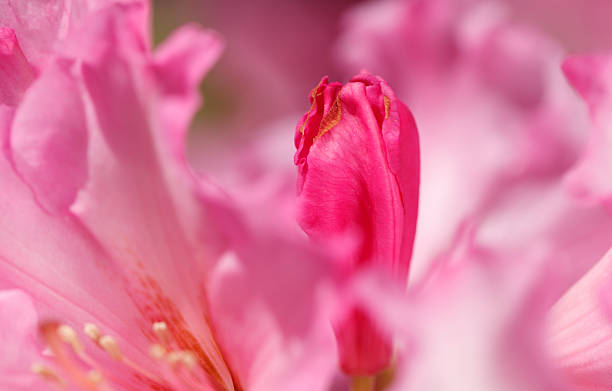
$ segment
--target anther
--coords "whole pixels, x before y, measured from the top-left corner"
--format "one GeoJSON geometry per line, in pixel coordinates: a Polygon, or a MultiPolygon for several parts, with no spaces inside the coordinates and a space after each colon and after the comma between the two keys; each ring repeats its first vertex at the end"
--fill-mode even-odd
{"type": "Polygon", "coordinates": [[[116,341],[113,337],[107,335],[101,337],[98,341],[99,345],[114,359],[118,361],[122,359],[122,355],[118,345],[116,341]]]}
{"type": "Polygon", "coordinates": [[[57,328],[57,333],[61,340],[66,343],[71,345],[75,352],[79,354],[83,352],[83,345],[79,339],[77,334],[73,328],[67,325],[62,325],[57,328]]]}
{"type": "Polygon", "coordinates": [[[95,324],[89,323],[85,323],[83,328],[84,332],[89,338],[95,342],[98,342],[101,337],[102,337],[101,333],[99,329],[95,324]]]}
{"type": "Polygon", "coordinates": [[[31,366],[31,371],[45,380],[53,382],[60,384],[64,384],[63,383],[62,379],[53,371],[49,368],[39,363],[33,363],[31,366]]]}
{"type": "Polygon", "coordinates": [[[156,335],[160,342],[164,343],[164,344],[169,342],[170,336],[167,324],[164,322],[155,322],[152,327],[153,331],[156,335]]]}
{"type": "Polygon", "coordinates": [[[161,359],[165,356],[167,352],[166,350],[162,345],[158,344],[153,344],[150,348],[149,350],[150,356],[154,358],[155,359],[161,359]]]}

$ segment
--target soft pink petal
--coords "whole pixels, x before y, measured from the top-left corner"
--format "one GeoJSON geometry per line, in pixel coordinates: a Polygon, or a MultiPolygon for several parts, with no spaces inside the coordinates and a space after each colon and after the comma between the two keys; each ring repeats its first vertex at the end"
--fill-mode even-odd
{"type": "Polygon", "coordinates": [[[14,29],[18,39],[27,59],[33,64],[40,66],[52,55],[56,41],[66,34],[70,17],[70,2],[63,0],[36,0],[27,2],[11,0],[1,0],[0,5],[0,25],[14,29]]]}
{"type": "MultiPolygon", "coordinates": [[[[29,183],[30,189],[17,177],[5,158],[0,166],[3,189],[1,206],[0,264],[2,280],[13,286],[20,286],[36,298],[45,314],[80,331],[85,322],[93,322],[104,332],[115,337],[125,355],[148,369],[154,364],[147,351],[155,339],[151,327],[155,321],[167,321],[181,348],[196,349],[203,361],[210,355],[217,355],[212,374],[222,372],[222,382],[229,383],[227,370],[207,329],[205,298],[202,289],[204,263],[197,263],[208,255],[200,248],[192,247],[175,212],[173,201],[168,190],[164,188],[166,172],[161,169],[154,137],[155,131],[147,113],[149,109],[137,94],[131,73],[144,69],[142,46],[131,44],[141,41],[137,29],[131,37],[123,28],[134,26],[131,11],[140,12],[141,8],[113,7],[92,16],[85,32],[77,38],[77,45],[67,50],[91,63],[70,70],[62,60],[56,68],[49,68],[50,79],[43,77],[31,92],[43,98],[55,93],[59,83],[63,94],[56,94],[55,107],[66,107],[79,102],[77,91],[90,94],[82,102],[87,108],[86,123],[76,124],[73,117],[59,113],[56,121],[39,122],[46,132],[40,141],[28,135],[27,122],[38,112],[28,113],[27,101],[23,106],[25,114],[18,113],[13,124],[18,131],[12,155],[29,183]],[[68,167],[59,162],[67,156],[50,147],[56,140],[73,141],[68,167]],[[50,182],[73,185],[57,187],[64,192],[58,200],[45,186],[50,182]],[[39,204],[60,206],[55,217],[42,210],[39,204]],[[85,167],[88,176],[79,178],[74,176],[73,167],[85,167]],[[209,338],[204,352],[197,342],[199,338],[209,338]],[[87,197],[96,200],[89,211],[85,201],[87,197]],[[74,213],[65,211],[75,196],[74,213]],[[92,53],[86,51],[87,38],[93,47],[92,53]],[[124,46],[117,32],[129,40],[124,46]],[[87,179],[85,190],[79,181],[87,179]],[[101,191],[92,194],[92,187],[101,191]],[[104,117],[95,116],[102,111],[104,117]]],[[[116,366],[102,350],[91,344],[94,355],[111,367],[116,366]]],[[[141,383],[123,366],[116,372],[123,381],[141,383]]],[[[151,82],[150,74],[143,71],[141,81],[151,82]]],[[[183,193],[190,194],[190,187],[184,183],[183,193]]],[[[8,130],[2,129],[3,141],[8,130]]]]}
{"type": "Polygon", "coordinates": [[[140,331],[140,327],[150,327],[149,323],[143,321],[133,302],[126,299],[126,288],[122,277],[123,271],[105,255],[99,246],[75,219],[67,214],[49,215],[34,198],[31,190],[16,174],[5,156],[0,157],[0,175],[3,190],[0,196],[0,281],[5,285],[19,287],[31,295],[44,310],[43,315],[71,325],[76,329],[81,329],[86,322],[94,322],[105,332],[113,335],[124,344],[124,349],[136,357],[146,357],[147,341],[140,331]]]}
{"type": "Polygon", "coordinates": [[[547,181],[535,181],[513,186],[505,191],[494,208],[482,220],[475,234],[477,243],[496,251],[519,258],[531,250],[536,249],[547,252],[554,268],[562,277],[563,282],[560,286],[559,295],[577,280],[603,256],[611,244],[612,232],[612,217],[600,206],[595,205],[591,206],[577,204],[572,196],[567,192],[560,179],[554,178],[547,181]]]}
{"type": "Polygon", "coordinates": [[[14,30],[27,59],[32,64],[38,69],[42,69],[55,54],[62,41],[85,21],[90,13],[113,4],[138,4],[143,12],[133,18],[138,25],[140,35],[148,38],[148,21],[149,8],[148,1],[140,0],[34,0],[30,1],[10,0],[1,0],[0,5],[0,26],[10,28],[14,30]]]}
{"type": "Polygon", "coordinates": [[[187,129],[195,112],[202,102],[198,92],[202,79],[216,61],[221,53],[223,46],[221,38],[214,32],[202,29],[194,24],[183,27],[175,32],[156,50],[153,69],[159,80],[160,88],[164,97],[161,116],[165,123],[164,129],[168,132],[169,142],[174,153],[182,153],[184,149],[184,141],[187,129]]]}
{"type": "Polygon", "coordinates": [[[16,37],[14,31],[8,28],[0,28],[0,103],[4,104],[15,105],[19,102],[23,94],[33,80],[34,76],[33,71],[23,54],[16,37]]]}
{"type": "Polygon", "coordinates": [[[0,290],[0,320],[2,324],[0,331],[0,390],[30,390],[34,388],[39,389],[46,389],[45,384],[34,374],[30,370],[31,366],[38,357],[37,347],[35,342],[37,331],[38,317],[32,301],[24,292],[17,290],[0,290]]]}
{"type": "Polygon", "coordinates": [[[612,323],[610,319],[608,309],[603,300],[602,294],[610,285],[610,278],[612,270],[612,252],[608,252],[596,265],[565,293],[552,309],[549,315],[548,345],[556,360],[557,365],[572,384],[579,390],[605,390],[612,387],[612,323]]]}
{"type": "Polygon", "coordinates": [[[612,56],[608,55],[579,56],[570,58],[564,63],[563,69],[569,81],[585,100],[590,110],[592,125],[591,135],[583,157],[568,175],[567,180],[569,188],[577,197],[588,202],[603,202],[608,208],[612,208],[612,181],[609,174],[612,164],[612,159],[609,152],[612,146],[612,56]]]}
{"type": "Polygon", "coordinates": [[[395,286],[386,280],[362,280],[356,289],[383,325],[396,335],[398,350],[397,368],[391,390],[524,390],[562,390],[567,389],[557,376],[546,352],[542,337],[544,316],[548,307],[548,291],[553,281],[537,259],[528,259],[509,267],[488,254],[468,251],[467,256],[444,265],[429,276],[427,284],[411,291],[408,297],[401,287],[395,286]]]}
{"type": "Polygon", "coordinates": [[[47,69],[28,91],[15,115],[10,136],[12,158],[16,167],[27,183],[31,185],[35,193],[45,195],[40,200],[49,210],[65,210],[72,204],[79,188],[83,186],[87,178],[86,166],[87,128],[83,99],[77,79],[74,75],[77,69],[71,61],[58,61],[47,69]]]}

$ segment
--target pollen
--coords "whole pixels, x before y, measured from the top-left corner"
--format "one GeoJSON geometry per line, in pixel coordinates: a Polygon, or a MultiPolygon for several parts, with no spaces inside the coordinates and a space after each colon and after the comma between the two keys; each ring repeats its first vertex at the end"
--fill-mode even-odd
{"type": "Polygon", "coordinates": [[[385,119],[387,119],[389,118],[390,108],[390,100],[387,96],[383,96],[384,105],[385,113],[385,119]]]}
{"type": "Polygon", "coordinates": [[[329,110],[322,119],[320,123],[319,131],[315,138],[314,138],[313,142],[317,140],[334,127],[340,122],[342,115],[342,109],[340,97],[338,96],[334,102],[329,110]]]}

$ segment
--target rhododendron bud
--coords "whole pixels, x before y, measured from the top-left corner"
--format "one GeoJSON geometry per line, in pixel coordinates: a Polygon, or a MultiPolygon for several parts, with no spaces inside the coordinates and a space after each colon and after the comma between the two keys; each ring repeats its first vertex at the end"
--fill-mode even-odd
{"type": "MultiPolygon", "coordinates": [[[[400,281],[406,282],[414,239],[418,200],[419,174],[419,149],[416,125],[410,112],[381,78],[361,73],[344,86],[339,83],[329,83],[325,77],[312,92],[310,99],[312,105],[297,126],[295,141],[297,149],[294,162],[298,167],[298,221],[307,234],[315,241],[323,242],[348,235],[356,244],[342,261],[342,269],[349,277],[355,271],[365,267],[374,267],[390,274],[400,281]]],[[[353,375],[372,375],[388,366],[392,355],[392,345],[390,339],[380,333],[368,315],[359,308],[354,308],[335,326],[342,370],[353,375]]]]}

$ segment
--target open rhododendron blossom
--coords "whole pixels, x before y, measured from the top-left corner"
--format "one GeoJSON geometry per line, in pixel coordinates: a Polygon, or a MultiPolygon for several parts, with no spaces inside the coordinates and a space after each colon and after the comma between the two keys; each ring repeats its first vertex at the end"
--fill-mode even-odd
{"type": "MultiPolygon", "coordinates": [[[[287,36],[310,44],[252,54],[258,34],[236,46],[233,57],[264,79],[226,87],[233,92],[264,84],[270,90],[244,92],[239,113],[260,119],[277,110],[265,138],[249,127],[249,143],[234,146],[225,133],[227,148],[212,151],[197,142],[187,156],[186,133],[202,101],[198,89],[203,78],[237,34],[223,35],[191,23],[180,27],[154,48],[150,37],[152,6],[145,0],[0,1],[0,390],[150,391],[292,390],[299,391],[612,390],[612,51],[566,57],[566,46],[592,48],[592,30],[553,35],[560,24],[538,19],[524,3],[481,0],[385,0],[351,5],[348,0],[332,9],[344,14],[338,27],[332,17],[318,18],[322,4],[291,6],[283,27],[299,26],[287,36]],[[266,100],[266,93],[281,95],[298,89],[291,81],[302,80],[337,60],[339,67],[328,72],[347,79],[346,84],[323,78],[314,88],[294,134],[294,167],[291,163],[291,126],[300,116],[266,100]],[[274,69],[296,53],[315,62],[332,46],[336,54],[303,71],[294,65],[276,75],[274,69]],[[198,154],[225,157],[207,171],[197,166],[198,154]],[[316,37],[298,27],[319,22],[316,37]],[[314,39],[337,30],[320,48],[314,39]],[[310,11],[299,24],[288,20],[310,11]]],[[[593,6],[567,0],[564,4],[578,14],[593,6]]],[[[247,20],[240,14],[228,18],[224,10],[218,24],[247,20]]],[[[249,118],[232,118],[224,128],[252,123],[249,118]]],[[[276,18],[267,8],[248,17],[276,18]]]]}

